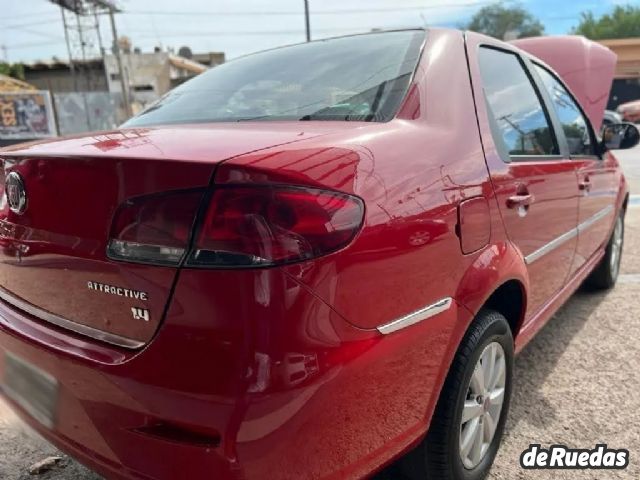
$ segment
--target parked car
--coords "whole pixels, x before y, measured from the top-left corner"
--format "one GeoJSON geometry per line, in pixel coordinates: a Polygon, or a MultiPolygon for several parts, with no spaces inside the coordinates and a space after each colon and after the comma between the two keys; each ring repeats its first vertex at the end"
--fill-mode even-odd
{"type": "MultiPolygon", "coordinates": [[[[396,459],[411,478],[482,479],[492,464],[502,436],[513,384],[513,359],[584,280],[596,288],[612,288],[619,273],[628,187],[614,154],[596,136],[591,122],[601,122],[604,106],[586,101],[607,98],[605,86],[588,69],[616,61],[611,51],[581,39],[549,37],[516,46],[470,32],[434,29],[387,32],[331,39],[271,50],[228,62],[180,86],[117,130],[16,146],[1,151],[4,194],[0,207],[0,373],[3,397],[24,420],[55,445],[109,479],[294,479],[366,477],[396,459]],[[558,55],[568,58],[579,82],[564,84],[558,55]]],[[[636,127],[618,124],[607,139],[609,148],[629,147],[638,142],[636,127]]]]}
{"type": "Polygon", "coordinates": [[[636,100],[630,102],[624,103],[619,105],[616,110],[622,116],[625,121],[636,123],[640,121],[640,100],[636,100]]]}
{"type": "Polygon", "coordinates": [[[620,114],[614,111],[610,110],[605,110],[603,117],[602,124],[604,126],[615,124],[623,123],[624,120],[620,114]]]}

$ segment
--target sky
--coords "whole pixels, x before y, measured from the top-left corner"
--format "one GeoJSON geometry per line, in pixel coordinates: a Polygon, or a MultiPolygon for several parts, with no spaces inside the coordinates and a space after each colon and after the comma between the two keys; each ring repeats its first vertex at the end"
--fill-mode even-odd
{"type": "MultiPolygon", "coordinates": [[[[123,12],[115,16],[119,36],[128,36],[134,46],[150,52],[155,47],[178,49],[188,45],[194,52],[223,51],[229,59],[263,49],[304,41],[305,37],[303,0],[163,0],[115,0],[123,12]]],[[[310,0],[312,39],[368,31],[374,28],[386,29],[403,27],[432,26],[459,27],[482,7],[494,2],[490,0],[310,0]]],[[[46,0],[0,0],[0,60],[14,62],[30,62],[50,60],[53,56],[68,60],[60,9],[46,0]]],[[[617,4],[628,4],[640,6],[640,0],[505,0],[505,6],[519,4],[538,17],[545,27],[547,34],[565,34],[577,25],[582,11],[591,11],[597,16],[609,11],[617,4]]],[[[110,27],[106,17],[100,20],[100,28],[104,45],[111,45],[110,27]]],[[[98,52],[96,41],[93,52],[98,52]]]]}

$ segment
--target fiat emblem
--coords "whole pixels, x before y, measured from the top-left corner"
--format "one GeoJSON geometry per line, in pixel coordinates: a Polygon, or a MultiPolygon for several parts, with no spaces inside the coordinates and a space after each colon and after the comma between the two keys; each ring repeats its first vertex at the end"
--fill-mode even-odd
{"type": "Polygon", "coordinates": [[[12,172],[7,175],[5,183],[5,192],[8,204],[11,211],[17,214],[21,214],[25,211],[27,204],[26,192],[22,178],[17,172],[12,172]]]}

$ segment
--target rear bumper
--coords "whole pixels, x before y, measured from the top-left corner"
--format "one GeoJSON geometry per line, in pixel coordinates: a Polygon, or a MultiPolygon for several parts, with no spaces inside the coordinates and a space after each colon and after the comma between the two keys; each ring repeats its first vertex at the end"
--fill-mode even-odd
{"type": "Polygon", "coordinates": [[[156,338],[142,351],[132,352],[96,344],[43,324],[0,302],[0,380],[4,372],[6,351],[47,372],[59,381],[60,389],[54,429],[44,428],[13,402],[14,409],[49,441],[109,479],[263,479],[266,471],[273,480],[316,478],[361,478],[397,456],[424,434],[452,353],[451,341],[458,325],[467,321],[468,312],[454,304],[450,310],[410,328],[387,336],[353,328],[328,306],[276,268],[259,272],[183,271],[166,318],[156,338]]]}
{"type": "Polygon", "coordinates": [[[131,472],[124,471],[121,465],[117,465],[97,456],[86,446],[78,445],[75,441],[63,437],[50,430],[45,428],[32,417],[17,405],[6,398],[0,389],[0,396],[4,402],[6,402],[19,417],[26,424],[43,438],[63,452],[77,460],[90,469],[98,473],[106,479],[120,480],[143,479],[150,478],[131,472]]]}
{"type": "MultiPolygon", "coordinates": [[[[204,478],[203,471],[216,472],[222,480],[236,478],[228,463],[217,450],[153,437],[138,430],[169,418],[187,423],[199,415],[209,417],[209,423],[216,421],[211,414],[219,415],[231,409],[225,405],[206,404],[183,393],[130,379],[135,361],[131,358],[121,364],[105,364],[86,357],[79,357],[73,346],[69,349],[73,354],[65,353],[35,341],[7,328],[6,305],[0,305],[2,320],[0,331],[0,379],[5,371],[5,353],[9,352],[55,377],[60,384],[54,429],[50,429],[41,424],[19,405],[0,391],[3,398],[24,421],[49,441],[93,470],[110,479],[137,479],[204,478]]],[[[13,327],[28,327],[31,320],[25,318],[22,325],[16,324],[14,315],[11,322],[13,327]]],[[[64,332],[50,332],[64,342],[64,332]]],[[[87,355],[90,347],[87,343],[83,351],[87,355]]],[[[119,362],[126,357],[115,355],[119,362]]]]}

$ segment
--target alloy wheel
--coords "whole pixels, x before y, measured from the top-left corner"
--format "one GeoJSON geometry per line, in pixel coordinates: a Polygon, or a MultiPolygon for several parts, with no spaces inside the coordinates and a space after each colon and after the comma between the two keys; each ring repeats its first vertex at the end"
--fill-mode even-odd
{"type": "Polygon", "coordinates": [[[623,241],[623,220],[621,216],[619,216],[616,221],[612,238],[611,249],[610,262],[611,276],[614,280],[617,277],[619,269],[620,264],[623,241]]]}
{"type": "Polygon", "coordinates": [[[478,466],[488,451],[495,434],[500,418],[505,393],[506,373],[505,353],[501,344],[497,342],[491,342],[485,347],[476,364],[467,389],[467,395],[462,410],[459,439],[460,457],[465,468],[472,469],[478,466]]]}

